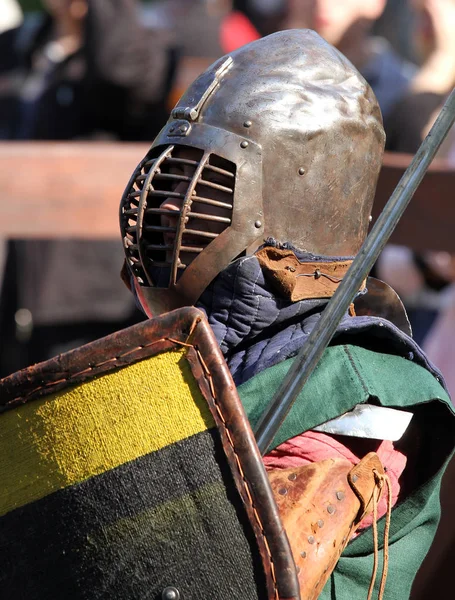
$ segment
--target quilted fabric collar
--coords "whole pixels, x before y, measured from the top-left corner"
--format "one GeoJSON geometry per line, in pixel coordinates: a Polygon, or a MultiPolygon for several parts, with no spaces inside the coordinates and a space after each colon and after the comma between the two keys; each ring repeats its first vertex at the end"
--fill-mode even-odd
{"type": "MultiPolygon", "coordinates": [[[[254,255],[237,259],[217,276],[201,297],[197,306],[206,312],[209,321],[237,385],[241,384],[263,370],[297,354],[319,318],[328,300],[304,300],[293,302],[276,296],[265,280],[258,260],[254,255]]],[[[383,318],[366,316],[352,317],[345,315],[331,344],[354,343],[360,346],[402,356],[423,366],[433,373],[442,381],[442,376],[430,363],[416,343],[391,323],[383,318]]]]}

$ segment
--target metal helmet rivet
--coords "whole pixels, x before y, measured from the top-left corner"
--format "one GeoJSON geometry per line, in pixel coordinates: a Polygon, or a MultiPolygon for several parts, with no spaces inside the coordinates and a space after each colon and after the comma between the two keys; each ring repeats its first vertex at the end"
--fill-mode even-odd
{"type": "Polygon", "coordinates": [[[305,173],[305,169],[302,167],[300,167],[298,171],[299,175],[304,175],[305,173]]]}
{"type": "Polygon", "coordinates": [[[250,128],[252,125],[252,121],[248,120],[244,122],[243,126],[246,128],[250,128]]]}
{"type": "Polygon", "coordinates": [[[242,149],[243,148],[247,148],[249,144],[248,145],[248,141],[244,140],[245,141],[242,141],[240,145],[242,149]]]}
{"type": "Polygon", "coordinates": [[[176,588],[172,587],[168,587],[163,590],[162,595],[162,600],[179,600],[180,598],[180,594],[178,590],[176,588]]]}
{"type": "Polygon", "coordinates": [[[256,220],[254,224],[255,227],[257,228],[261,228],[262,226],[262,222],[260,220],[256,220]]]}

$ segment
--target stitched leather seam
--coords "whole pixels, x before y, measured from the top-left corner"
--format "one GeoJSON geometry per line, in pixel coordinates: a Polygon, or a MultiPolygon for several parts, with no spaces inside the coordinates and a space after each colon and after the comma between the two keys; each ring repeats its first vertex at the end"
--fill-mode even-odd
{"type": "MultiPolygon", "coordinates": [[[[68,376],[55,381],[50,382],[35,388],[27,393],[25,396],[18,396],[3,406],[7,407],[19,401],[27,402],[31,396],[42,390],[52,388],[52,387],[63,383],[67,383],[80,376],[95,370],[100,367],[110,363],[114,363],[128,355],[143,349],[153,346],[153,345],[167,341],[168,338],[163,338],[149,344],[141,345],[129,350],[124,353],[112,358],[96,364],[76,373],[73,373],[68,376]]],[[[168,340],[175,342],[175,340],[168,340]]]]}
{"type": "Polygon", "coordinates": [[[270,562],[271,575],[274,587],[275,595],[275,599],[279,600],[275,570],[272,554],[270,548],[261,519],[257,511],[250,491],[248,482],[246,478],[230,432],[228,428],[227,423],[217,399],[211,374],[200,352],[196,346],[193,346],[197,354],[199,360],[209,384],[210,391],[212,395],[216,409],[223,426],[225,435],[231,447],[235,457],[238,470],[253,513],[260,528],[270,562]]]}

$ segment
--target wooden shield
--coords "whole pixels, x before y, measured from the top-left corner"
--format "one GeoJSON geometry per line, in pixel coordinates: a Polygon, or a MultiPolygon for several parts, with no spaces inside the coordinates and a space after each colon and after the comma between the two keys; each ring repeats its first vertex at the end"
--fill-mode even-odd
{"type": "Polygon", "coordinates": [[[229,372],[203,313],[188,307],[132,327],[12,375],[0,382],[0,586],[2,597],[32,600],[90,599],[159,600],[299,598],[295,568],[259,452],[229,372]]]}

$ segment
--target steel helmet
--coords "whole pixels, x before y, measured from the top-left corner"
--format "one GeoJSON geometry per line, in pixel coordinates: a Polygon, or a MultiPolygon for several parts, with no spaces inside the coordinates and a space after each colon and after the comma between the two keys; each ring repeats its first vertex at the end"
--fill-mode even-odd
{"type": "Polygon", "coordinates": [[[194,303],[216,275],[242,254],[254,252],[266,237],[292,242],[299,249],[326,256],[352,256],[357,253],[366,235],[385,139],[380,110],[371,88],[348,60],[312,30],[289,30],[272,34],[219,59],[191,85],[173,110],[170,118],[133,174],[121,201],[120,220],[127,265],[140,300],[149,316],[194,303]]]}

